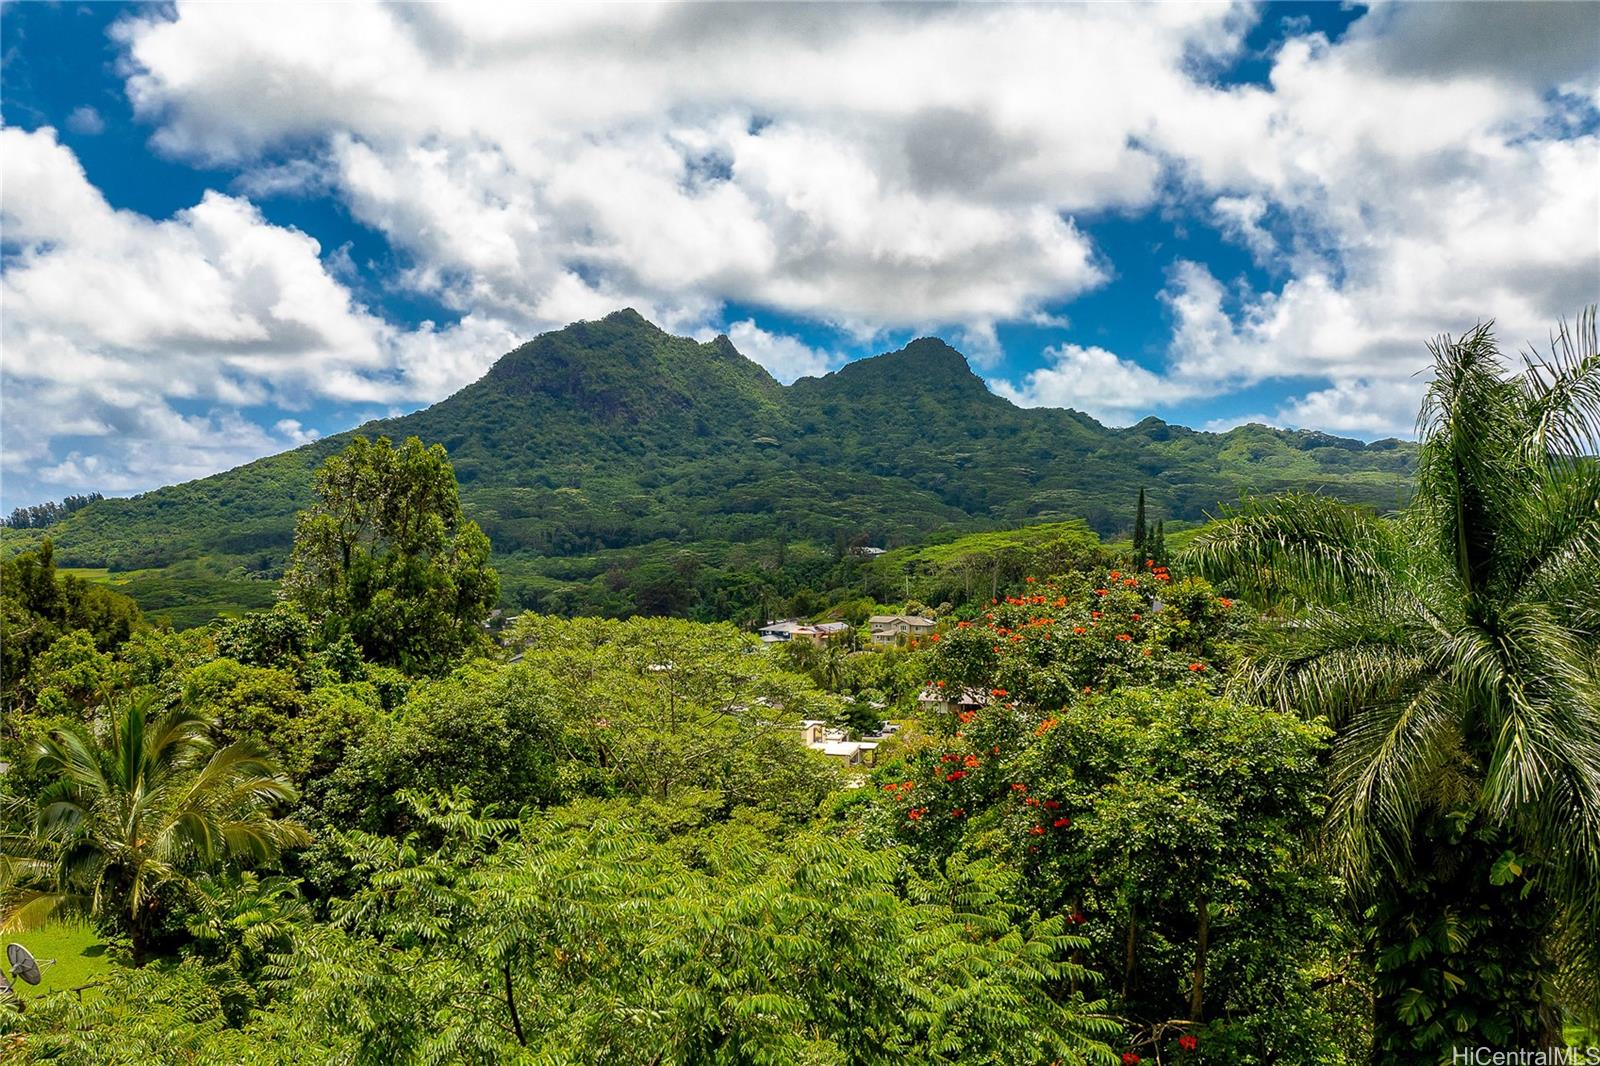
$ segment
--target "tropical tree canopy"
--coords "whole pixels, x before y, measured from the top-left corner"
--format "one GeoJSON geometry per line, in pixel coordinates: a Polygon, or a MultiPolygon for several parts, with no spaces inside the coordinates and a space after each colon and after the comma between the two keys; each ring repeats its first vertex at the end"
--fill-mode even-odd
{"type": "Polygon", "coordinates": [[[227,861],[264,862],[274,859],[282,848],[307,842],[303,830],[271,815],[274,807],[294,800],[294,790],[253,741],[217,748],[208,735],[208,719],[181,707],[159,712],[152,692],[125,696],[100,728],[68,723],[35,741],[32,769],[50,782],[37,798],[34,845],[27,858],[8,860],[5,872],[4,924],[12,928],[35,928],[62,910],[111,919],[129,934],[136,960],[143,960],[163,906],[191,890],[193,875],[227,861]]]}
{"type": "MultiPolygon", "coordinates": [[[[1249,503],[1192,543],[1185,561],[1276,610],[1238,665],[1232,685],[1236,693],[1328,718],[1337,730],[1330,782],[1329,845],[1342,870],[1360,885],[1383,881],[1431,891],[1456,880],[1470,893],[1506,888],[1504,906],[1527,921],[1534,940],[1512,938],[1504,951],[1522,957],[1510,1002],[1499,997],[1508,989],[1480,989],[1484,1007],[1450,1019],[1472,1029],[1486,1016],[1521,1018],[1511,1004],[1528,999],[1526,1016],[1509,1024],[1512,1039],[1555,1025],[1554,997],[1600,1015],[1600,609],[1600,357],[1593,308],[1570,330],[1563,325],[1547,357],[1525,356],[1520,370],[1509,374],[1487,325],[1431,344],[1434,377],[1418,420],[1421,448],[1415,497],[1401,512],[1387,517],[1303,493],[1249,503]]],[[[1398,1008],[1420,1018],[1475,990],[1445,987],[1434,1004],[1398,1008]]],[[[1430,917],[1461,919],[1460,901],[1435,896],[1430,917]]],[[[1459,947],[1460,929],[1433,939],[1459,947]]]]}
{"type": "Polygon", "coordinates": [[[370,661],[422,673],[436,673],[480,639],[480,626],[499,597],[498,577],[489,564],[490,543],[475,522],[463,518],[454,472],[442,446],[426,447],[414,436],[395,449],[387,437],[371,442],[359,437],[324,463],[315,478],[316,503],[297,517],[293,552],[283,582],[283,595],[322,627],[329,638],[348,633],[370,661]]]}

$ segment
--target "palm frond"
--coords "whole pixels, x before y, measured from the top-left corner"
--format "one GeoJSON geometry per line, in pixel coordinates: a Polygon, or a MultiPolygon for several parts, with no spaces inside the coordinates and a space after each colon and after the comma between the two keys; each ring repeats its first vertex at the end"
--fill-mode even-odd
{"type": "Polygon", "coordinates": [[[1229,684],[1230,694],[1244,700],[1269,704],[1284,712],[1327,719],[1337,727],[1367,706],[1402,699],[1417,686],[1417,678],[1430,668],[1423,651],[1432,630],[1417,625],[1417,617],[1379,609],[1368,612],[1316,610],[1300,613],[1290,624],[1268,629],[1257,637],[1255,649],[1245,652],[1229,684]]]}
{"type": "Polygon", "coordinates": [[[1392,870],[1403,870],[1409,857],[1409,833],[1420,811],[1439,800],[1438,771],[1458,751],[1455,708],[1444,679],[1432,676],[1404,700],[1367,706],[1338,735],[1331,769],[1328,819],[1331,851],[1347,874],[1361,883],[1379,863],[1392,870]]]}
{"type": "Polygon", "coordinates": [[[1338,602],[1354,594],[1366,593],[1390,582],[1391,534],[1375,516],[1362,509],[1314,494],[1290,494],[1263,500],[1249,500],[1197,537],[1180,555],[1181,562],[1216,582],[1230,584],[1244,593],[1275,601],[1286,598],[1301,603],[1338,602]]]}
{"type": "Polygon", "coordinates": [[[1596,308],[1593,304],[1580,313],[1573,329],[1563,321],[1552,339],[1549,358],[1524,357],[1525,371],[1518,379],[1525,395],[1530,417],[1526,441],[1531,458],[1571,459],[1600,454],[1600,345],[1597,341],[1596,308]]]}

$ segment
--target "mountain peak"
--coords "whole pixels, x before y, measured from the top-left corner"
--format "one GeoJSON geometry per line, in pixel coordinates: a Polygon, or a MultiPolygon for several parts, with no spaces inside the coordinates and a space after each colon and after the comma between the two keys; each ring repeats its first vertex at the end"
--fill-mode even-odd
{"type": "Polygon", "coordinates": [[[608,324],[642,326],[660,332],[659,328],[652,323],[632,307],[624,307],[606,315],[602,321],[608,324]]]}
{"type": "MultiPolygon", "coordinates": [[[[663,544],[720,561],[770,537],[827,544],[842,531],[910,542],[933,534],[1081,515],[1102,533],[1116,533],[1131,516],[1131,486],[1147,485],[1166,519],[1195,519],[1247,487],[1260,492],[1310,486],[1384,509],[1404,494],[1416,449],[1262,430],[1236,430],[1227,438],[1146,420],[1130,430],[1108,430],[1085,415],[1050,408],[1020,409],[990,392],[959,351],[933,336],[785,388],[722,336],[705,342],[670,335],[626,308],[541,335],[504,356],[485,377],[428,409],[365,426],[363,432],[442,443],[452,457],[465,508],[479,521],[498,554],[508,599],[540,610],[677,610],[675,595],[620,601],[612,577],[637,567],[653,589],[677,589],[663,544]]],[[[292,540],[295,511],[311,499],[311,469],[349,438],[340,435],[212,477],[129,500],[100,500],[55,529],[58,557],[76,565],[134,569],[208,558],[280,565],[292,540]]]]}
{"type": "Polygon", "coordinates": [[[965,356],[941,339],[934,337],[920,337],[900,349],[850,363],[820,380],[861,388],[878,387],[915,392],[943,389],[988,393],[987,386],[971,369],[965,356]]]}

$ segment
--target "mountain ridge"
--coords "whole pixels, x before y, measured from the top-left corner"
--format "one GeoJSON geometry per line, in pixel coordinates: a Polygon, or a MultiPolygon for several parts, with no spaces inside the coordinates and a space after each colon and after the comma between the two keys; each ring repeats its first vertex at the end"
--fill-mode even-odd
{"type": "Polygon", "coordinates": [[[670,544],[720,558],[734,546],[769,540],[913,543],[943,530],[978,530],[1081,517],[1103,535],[1125,528],[1138,487],[1149,489],[1154,515],[1191,520],[1246,491],[1310,488],[1385,508],[1404,498],[1415,448],[1395,440],[1369,444],[1311,432],[1244,426],[1217,435],[1148,419],[1116,430],[1072,409],[1020,408],[990,391],[958,351],[935,336],[784,386],[722,336],[705,342],[666,333],[629,308],[540,335],[502,356],[481,378],[426,409],[375,422],[195,481],[89,505],[52,529],[60,559],[72,565],[115,568],[166,567],[206,557],[269,576],[280,567],[289,547],[294,512],[310,501],[310,473],[354,435],[416,436],[445,445],[456,468],[467,512],[481,523],[511,575],[508,596],[528,606],[548,606],[541,597],[573,579],[594,580],[623,553],[648,554],[670,544]]]}

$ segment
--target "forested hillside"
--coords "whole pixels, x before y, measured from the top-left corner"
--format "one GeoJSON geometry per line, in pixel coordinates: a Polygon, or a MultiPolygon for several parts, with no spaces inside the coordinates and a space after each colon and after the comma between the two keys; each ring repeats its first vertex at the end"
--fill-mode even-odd
{"type": "MultiPolygon", "coordinates": [[[[623,1063],[852,1066],[1316,1066],[1460,1061],[1460,1048],[1593,1047],[1600,1014],[1600,697],[1593,574],[1600,557],[1600,469],[1593,460],[1600,358],[1590,316],[1576,344],[1510,378],[1483,329],[1436,347],[1415,498],[1388,517],[1309,492],[1261,498],[1170,543],[1143,498],[1131,540],[1106,544],[1081,521],[963,534],[867,559],[845,543],[837,561],[869,592],[897,573],[903,595],[951,601],[873,619],[870,595],[829,602],[846,625],[768,642],[724,622],[524,615],[490,635],[499,583],[487,538],[466,513],[444,446],[357,440],[319,467],[273,608],[180,631],[146,622],[133,602],[56,569],[49,545],[0,561],[0,932],[64,965],[41,972],[10,958],[26,1010],[0,990],[0,1060],[67,1066],[161,1063],[623,1063]]],[[[642,401],[621,388],[604,402],[619,412],[642,401]]]]}
{"type": "MultiPolygon", "coordinates": [[[[1150,420],[1113,430],[1076,411],[1019,408],[990,392],[957,351],[933,338],[785,388],[721,337],[707,344],[668,335],[628,309],[538,337],[503,357],[483,379],[422,412],[363,425],[356,433],[443,443],[460,478],[465,509],[490,537],[509,604],[562,613],[673,613],[732,618],[759,601],[760,575],[801,567],[778,584],[803,585],[839,561],[844,545],[915,545],[935,531],[981,530],[1079,518],[1101,535],[1127,532],[1134,488],[1148,487],[1153,518],[1195,519],[1244,493],[1307,488],[1386,509],[1403,502],[1414,466],[1414,448],[1397,440],[1371,443],[1249,425],[1219,435],[1150,420]]],[[[132,571],[151,597],[161,595],[165,567],[210,574],[218,603],[259,600],[259,580],[276,580],[287,556],[294,512],[308,503],[311,471],[355,434],[344,434],[207,478],[125,500],[99,500],[51,528],[62,565],[132,571]]],[[[25,542],[39,533],[19,529],[6,537],[25,542]]]]}

